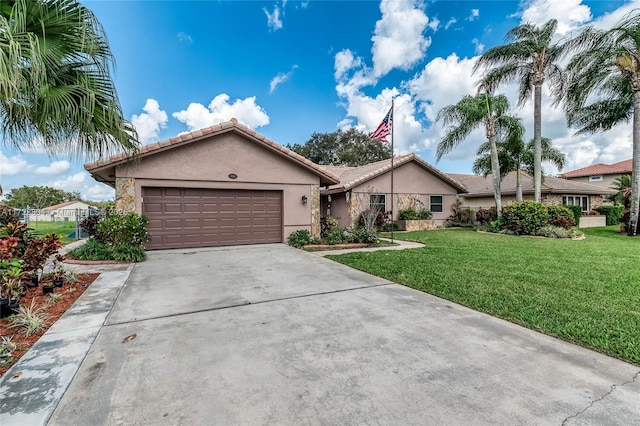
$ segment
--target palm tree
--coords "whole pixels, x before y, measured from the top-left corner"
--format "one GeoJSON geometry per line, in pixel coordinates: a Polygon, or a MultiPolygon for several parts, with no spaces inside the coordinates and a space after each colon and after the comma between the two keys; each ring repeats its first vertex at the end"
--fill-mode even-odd
{"type": "Polygon", "coordinates": [[[529,23],[518,26],[510,30],[505,37],[507,44],[489,49],[480,57],[474,66],[474,74],[479,68],[495,67],[482,77],[481,86],[484,90],[493,91],[501,84],[515,81],[519,82],[519,93],[518,106],[522,107],[531,96],[533,91],[534,111],[534,200],[540,202],[541,194],[542,172],[541,168],[542,156],[541,133],[542,112],[541,110],[542,86],[546,81],[557,100],[562,96],[564,78],[563,71],[556,63],[561,57],[565,47],[551,42],[556,31],[557,22],[554,18],[539,27],[529,23]]]}
{"type": "Polygon", "coordinates": [[[567,43],[568,49],[578,51],[567,66],[568,82],[564,103],[568,124],[578,127],[577,134],[608,130],[619,123],[633,120],[632,140],[633,144],[630,214],[628,233],[631,237],[638,234],[638,212],[640,205],[640,15],[636,12],[626,16],[610,30],[604,31],[589,26],[574,39],[567,43]]]}
{"type": "Polygon", "coordinates": [[[618,192],[612,195],[607,198],[615,204],[613,205],[623,205],[625,209],[629,209],[631,201],[631,195],[632,191],[631,188],[632,184],[631,175],[625,174],[615,179],[611,188],[616,190],[618,192]]]}
{"type": "Polygon", "coordinates": [[[136,152],[139,145],[135,129],[124,118],[110,72],[114,61],[103,29],[93,13],[75,0],[5,0],[0,3],[0,117],[3,140],[19,149],[33,145],[43,146],[49,154],[92,157],[105,155],[116,150],[131,154],[136,152]]]}
{"type": "Polygon", "coordinates": [[[479,127],[484,126],[487,139],[490,146],[491,166],[493,177],[494,196],[498,215],[501,215],[500,168],[496,140],[503,138],[511,131],[522,127],[518,118],[508,115],[509,105],[508,99],[503,95],[494,96],[489,93],[480,93],[474,96],[466,95],[456,104],[445,107],[438,112],[437,121],[443,120],[444,127],[448,127],[445,135],[437,147],[436,157],[438,161],[469,136],[472,131],[479,127]]]}
{"type": "MultiPolygon", "coordinates": [[[[506,140],[497,142],[498,153],[500,165],[501,179],[503,179],[510,171],[516,171],[516,201],[523,201],[521,179],[521,171],[523,170],[533,176],[534,168],[534,139],[525,145],[520,133],[513,131],[506,140]]],[[[478,157],[473,164],[473,173],[486,176],[491,173],[490,160],[490,147],[488,143],[484,143],[479,148],[477,152],[478,157]]],[[[542,138],[542,160],[551,162],[560,170],[564,167],[565,159],[565,155],[560,151],[553,147],[549,138],[542,138]]],[[[544,172],[542,177],[544,180],[544,172]]]]}

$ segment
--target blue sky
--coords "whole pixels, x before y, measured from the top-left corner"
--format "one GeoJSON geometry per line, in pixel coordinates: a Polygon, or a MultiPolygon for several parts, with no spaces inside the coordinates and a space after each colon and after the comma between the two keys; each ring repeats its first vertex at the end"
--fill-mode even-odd
{"type": "MultiPolygon", "coordinates": [[[[476,133],[437,164],[433,154],[444,130],[434,119],[439,109],[475,92],[479,75],[470,75],[475,58],[487,49],[503,43],[507,30],[526,21],[541,24],[553,17],[559,19],[559,38],[590,24],[606,28],[640,4],[640,0],[626,1],[535,0],[515,1],[293,1],[108,1],[83,1],[103,24],[116,60],[115,81],[125,116],[135,124],[144,144],[235,118],[280,144],[304,143],[313,132],[330,132],[350,126],[373,131],[388,110],[392,96],[396,96],[395,143],[397,155],[414,152],[445,172],[470,173],[475,151],[484,136],[482,130],[476,133]]],[[[33,152],[16,152],[4,147],[0,156],[1,182],[5,192],[23,185],[49,185],[69,191],[80,191],[86,199],[101,200],[114,198],[113,190],[92,180],[82,167],[85,159],[52,158],[33,152]]],[[[548,97],[543,103],[543,134],[568,156],[566,171],[598,162],[616,162],[631,157],[631,127],[623,125],[605,134],[574,137],[561,111],[553,108],[548,97]]],[[[511,98],[513,110],[523,118],[529,139],[532,135],[532,104],[516,109],[515,87],[507,86],[500,91],[511,98]]],[[[546,172],[553,174],[558,171],[547,166],[546,172]]]]}

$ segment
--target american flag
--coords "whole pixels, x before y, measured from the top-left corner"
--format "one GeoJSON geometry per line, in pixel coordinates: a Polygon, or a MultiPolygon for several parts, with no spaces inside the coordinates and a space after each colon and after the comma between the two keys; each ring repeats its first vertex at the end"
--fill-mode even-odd
{"type": "Polygon", "coordinates": [[[393,121],[393,106],[386,115],[380,124],[375,131],[370,134],[370,138],[379,140],[382,142],[387,143],[387,137],[391,134],[391,130],[393,121]]]}

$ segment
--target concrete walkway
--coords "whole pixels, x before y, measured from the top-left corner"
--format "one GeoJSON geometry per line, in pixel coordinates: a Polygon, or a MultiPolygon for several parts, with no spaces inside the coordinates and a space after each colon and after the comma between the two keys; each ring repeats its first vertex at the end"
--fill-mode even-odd
{"type": "MultiPolygon", "coordinates": [[[[385,250],[402,250],[407,249],[420,248],[424,247],[424,244],[415,242],[394,239],[395,246],[373,247],[348,249],[332,250],[316,251],[310,252],[319,256],[336,255],[357,252],[369,252],[385,250]]],[[[381,238],[381,240],[391,242],[391,240],[387,238],[381,238]]]]}
{"type": "Polygon", "coordinates": [[[0,382],[0,424],[98,425],[103,424],[417,424],[583,424],[634,425],[640,418],[640,368],[341,265],[313,254],[276,244],[270,245],[149,252],[149,259],[130,270],[105,272],[79,300],[74,313],[51,329],[36,352],[22,361],[0,382]]]}

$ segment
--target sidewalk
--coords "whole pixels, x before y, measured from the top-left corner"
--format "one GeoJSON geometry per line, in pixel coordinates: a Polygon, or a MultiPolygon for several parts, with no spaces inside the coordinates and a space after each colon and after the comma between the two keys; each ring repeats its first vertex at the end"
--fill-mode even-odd
{"type": "MultiPolygon", "coordinates": [[[[369,252],[385,250],[399,250],[420,248],[424,247],[424,244],[420,243],[394,239],[394,243],[399,244],[394,246],[374,247],[359,248],[347,249],[331,250],[317,251],[309,252],[321,256],[346,254],[356,252],[369,252]]],[[[391,240],[387,238],[380,238],[381,240],[391,242],[391,240]]]]}

